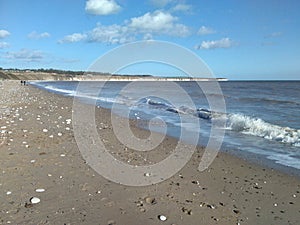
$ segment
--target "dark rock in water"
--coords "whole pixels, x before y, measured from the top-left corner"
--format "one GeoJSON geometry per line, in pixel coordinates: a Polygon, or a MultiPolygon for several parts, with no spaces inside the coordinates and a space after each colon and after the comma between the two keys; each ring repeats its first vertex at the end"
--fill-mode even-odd
{"type": "Polygon", "coordinates": [[[167,108],[166,111],[167,111],[175,113],[179,113],[177,109],[175,108],[167,108]]]}
{"type": "Polygon", "coordinates": [[[206,109],[204,109],[200,108],[202,109],[197,109],[196,116],[203,119],[211,119],[212,117],[212,112],[206,109]]]}

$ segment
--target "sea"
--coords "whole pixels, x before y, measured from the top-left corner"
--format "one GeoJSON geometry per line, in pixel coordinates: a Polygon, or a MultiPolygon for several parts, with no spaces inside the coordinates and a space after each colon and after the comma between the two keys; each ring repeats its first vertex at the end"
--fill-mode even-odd
{"type": "MultiPolygon", "coordinates": [[[[193,132],[198,137],[197,144],[201,146],[206,146],[213,130],[219,125],[215,121],[222,121],[217,128],[224,131],[221,140],[221,151],[234,155],[242,159],[298,176],[300,176],[300,81],[231,81],[217,82],[218,89],[211,89],[202,88],[209,86],[209,81],[198,82],[188,81],[169,82],[165,81],[111,81],[107,82],[95,81],[52,81],[50,82],[31,82],[30,84],[39,88],[61,95],[73,97],[81,96],[81,101],[110,109],[115,113],[121,116],[142,121],[151,121],[155,118],[162,122],[151,123],[151,127],[145,123],[139,123],[141,128],[159,132],[167,132],[168,135],[181,140],[185,131],[193,132]],[[167,125],[168,129],[163,128],[162,123],[167,125]],[[223,106],[213,105],[214,102],[223,106]]],[[[185,137],[183,141],[190,142],[189,138],[185,137]]]]}

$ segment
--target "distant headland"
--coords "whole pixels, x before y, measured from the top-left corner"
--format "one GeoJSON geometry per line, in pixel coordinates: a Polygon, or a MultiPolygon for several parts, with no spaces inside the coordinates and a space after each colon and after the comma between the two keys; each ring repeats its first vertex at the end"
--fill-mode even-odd
{"type": "Polygon", "coordinates": [[[0,68],[0,79],[19,80],[37,80],[60,81],[87,81],[92,80],[105,81],[109,79],[111,81],[210,81],[214,80],[223,81],[229,80],[225,78],[196,78],[183,76],[181,77],[168,76],[162,77],[150,75],[125,75],[115,74],[96,72],[74,71],[70,71],[53,69],[4,69],[0,68]]]}

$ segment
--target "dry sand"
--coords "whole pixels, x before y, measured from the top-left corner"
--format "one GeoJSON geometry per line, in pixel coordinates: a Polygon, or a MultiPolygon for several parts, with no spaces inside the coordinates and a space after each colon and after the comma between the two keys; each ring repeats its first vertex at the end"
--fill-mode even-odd
{"type": "MultiPolygon", "coordinates": [[[[131,187],[117,184],[103,178],[87,165],[81,155],[74,138],[72,123],[68,122],[72,117],[72,99],[45,92],[29,86],[20,86],[19,82],[7,81],[0,84],[0,193],[0,224],[117,224],[124,225],[173,224],[182,225],[219,224],[223,225],[246,224],[291,224],[295,225],[300,224],[300,182],[298,178],[256,165],[220,152],[208,170],[200,173],[197,169],[203,149],[198,148],[189,163],[175,176],[159,184],[143,187],[131,187]],[[31,204],[30,200],[33,196],[41,200],[38,204],[31,204]],[[159,215],[165,215],[166,221],[159,220],[159,215]]],[[[105,140],[106,146],[116,157],[132,164],[144,164],[162,159],[178,142],[174,139],[167,137],[161,145],[155,150],[155,154],[136,152],[126,148],[115,138],[110,122],[111,111],[99,108],[96,114],[96,121],[101,139],[105,140]]],[[[142,136],[146,136],[150,133],[132,126],[133,132],[142,136]]]]}

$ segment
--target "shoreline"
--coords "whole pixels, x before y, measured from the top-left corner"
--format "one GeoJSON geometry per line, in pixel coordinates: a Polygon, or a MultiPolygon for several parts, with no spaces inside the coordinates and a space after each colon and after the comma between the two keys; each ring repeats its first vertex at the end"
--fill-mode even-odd
{"type": "MultiPolygon", "coordinates": [[[[77,147],[72,130],[72,124],[68,124],[67,120],[72,118],[72,98],[62,96],[44,91],[31,86],[20,86],[18,81],[6,81],[2,87],[0,101],[0,109],[9,109],[9,115],[0,117],[0,127],[4,127],[6,138],[1,136],[0,142],[5,140],[4,144],[0,145],[1,156],[0,187],[1,199],[0,224],[5,224],[9,221],[13,224],[50,224],[59,223],[74,224],[78,223],[89,224],[99,223],[104,224],[253,224],[298,224],[300,220],[300,204],[299,200],[300,181],[299,177],[289,175],[253,164],[226,153],[220,152],[210,168],[201,173],[197,169],[204,148],[198,147],[192,158],[178,174],[158,184],[144,187],[132,187],[120,185],[107,180],[91,169],[84,161],[77,147]],[[39,197],[41,202],[25,208],[25,203],[29,203],[29,199],[34,196],[39,197]],[[163,222],[158,219],[158,215],[165,215],[168,220],[163,222]],[[34,192],[38,188],[44,188],[46,192],[40,193],[34,192]],[[147,197],[155,198],[155,201],[147,201],[147,197]],[[42,131],[47,128],[47,132],[42,131]]],[[[154,153],[141,154],[128,149],[124,151],[124,146],[114,137],[112,128],[108,121],[111,115],[110,110],[101,108],[96,111],[96,122],[102,138],[107,141],[107,146],[115,157],[134,164],[152,163],[165,157],[177,142],[175,138],[167,137],[154,153]]],[[[132,126],[133,133],[143,136],[148,136],[149,132],[140,128],[132,126]]]]}

